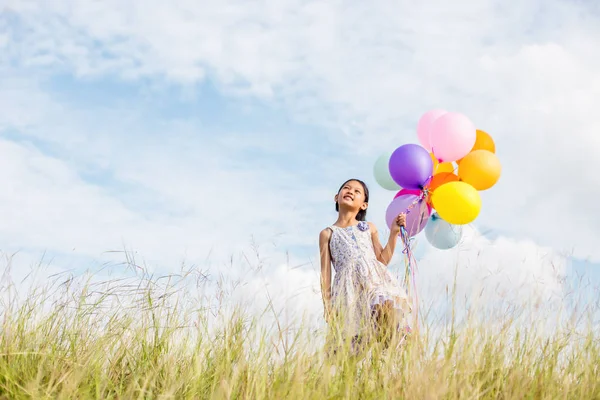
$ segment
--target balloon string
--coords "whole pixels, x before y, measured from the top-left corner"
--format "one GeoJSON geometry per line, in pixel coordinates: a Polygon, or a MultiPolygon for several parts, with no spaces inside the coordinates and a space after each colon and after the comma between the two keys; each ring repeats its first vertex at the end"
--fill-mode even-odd
{"type": "MultiPolygon", "coordinates": [[[[419,300],[416,281],[417,267],[417,261],[413,254],[411,244],[412,239],[409,235],[404,225],[401,229],[401,235],[404,246],[402,253],[406,256],[405,260],[406,266],[404,283],[409,295],[413,300],[413,304],[415,311],[415,327],[418,328],[419,320],[418,321],[419,300]],[[411,296],[411,282],[412,284],[412,290],[413,296],[411,296]]],[[[423,204],[425,199],[427,199],[429,195],[429,191],[426,187],[421,189],[419,196],[407,207],[405,214],[409,214],[417,204],[427,207],[427,203],[423,204]]]]}
{"type": "Polygon", "coordinates": [[[416,280],[417,266],[416,261],[412,252],[411,243],[411,239],[403,226],[401,230],[402,239],[404,243],[403,253],[406,257],[405,286],[407,287],[409,296],[413,298],[413,305],[415,309],[415,324],[418,328],[418,311],[419,301],[416,280]]]}
{"type": "MultiPolygon", "coordinates": [[[[411,291],[409,286],[412,282],[413,304],[415,311],[415,327],[418,328],[418,323],[419,299],[416,281],[417,267],[417,263],[413,253],[411,243],[412,239],[409,235],[404,225],[401,229],[401,236],[404,244],[404,248],[402,252],[406,257],[405,286],[409,292],[409,297],[411,291]]],[[[417,199],[408,206],[406,210],[406,214],[410,213],[414,207],[428,197],[429,193],[428,189],[424,188],[421,192],[417,199]]],[[[421,205],[427,207],[426,203],[421,205]]]]}

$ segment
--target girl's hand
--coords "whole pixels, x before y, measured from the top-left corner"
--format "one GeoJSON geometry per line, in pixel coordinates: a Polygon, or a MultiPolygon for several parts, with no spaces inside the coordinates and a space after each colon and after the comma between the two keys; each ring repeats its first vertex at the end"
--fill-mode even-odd
{"type": "Polygon", "coordinates": [[[391,230],[393,234],[397,234],[396,235],[400,233],[401,227],[405,227],[406,225],[406,214],[402,213],[396,217],[395,223],[392,226],[391,230]]]}

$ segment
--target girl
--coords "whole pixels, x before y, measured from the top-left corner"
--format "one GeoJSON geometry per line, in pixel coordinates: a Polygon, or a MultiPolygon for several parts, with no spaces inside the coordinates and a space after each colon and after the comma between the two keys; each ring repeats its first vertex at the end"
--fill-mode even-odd
{"type": "Polygon", "coordinates": [[[375,225],[365,221],[369,198],[369,192],[365,183],[356,179],[350,179],[343,184],[334,199],[338,216],[337,221],[331,226],[321,231],[319,240],[321,259],[321,287],[325,311],[325,317],[330,326],[338,327],[343,339],[350,339],[353,347],[365,336],[371,336],[372,332],[376,338],[388,345],[392,337],[406,327],[411,309],[407,294],[387,269],[395,249],[401,227],[405,225],[406,219],[404,214],[400,214],[391,230],[389,239],[385,248],[380,243],[375,225]],[[331,279],[331,265],[336,271],[332,286],[331,279]]]}

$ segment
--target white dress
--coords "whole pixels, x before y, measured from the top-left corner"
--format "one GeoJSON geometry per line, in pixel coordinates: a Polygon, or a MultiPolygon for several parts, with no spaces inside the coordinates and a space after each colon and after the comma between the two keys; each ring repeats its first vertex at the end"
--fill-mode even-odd
{"type": "Polygon", "coordinates": [[[332,233],[329,246],[335,274],[332,286],[332,306],[341,318],[345,334],[353,337],[362,334],[364,329],[370,329],[369,323],[375,304],[382,304],[386,301],[392,301],[398,323],[398,329],[410,327],[410,315],[412,308],[406,292],[398,281],[390,272],[387,267],[376,258],[369,223],[362,221],[357,225],[344,228],[331,226],[332,233]]]}

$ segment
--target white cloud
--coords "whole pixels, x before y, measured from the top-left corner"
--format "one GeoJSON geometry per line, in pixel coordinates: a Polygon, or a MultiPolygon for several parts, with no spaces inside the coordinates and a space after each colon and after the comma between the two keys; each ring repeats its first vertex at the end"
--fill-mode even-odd
{"type": "MultiPolygon", "coordinates": [[[[165,268],[177,268],[178,258],[185,257],[191,263],[209,257],[216,262],[236,255],[247,248],[252,238],[262,245],[262,253],[280,258],[289,247],[313,245],[323,222],[321,215],[331,215],[333,208],[321,209],[322,198],[333,199],[334,189],[323,190],[323,182],[314,182],[306,186],[301,179],[311,178],[316,170],[323,179],[342,170],[343,160],[316,160],[312,153],[302,157],[314,165],[297,172],[284,164],[274,166],[261,160],[249,162],[246,155],[254,149],[287,161],[289,152],[295,145],[288,137],[246,133],[241,136],[223,132],[220,137],[206,130],[201,121],[148,117],[154,111],[132,104],[117,103],[114,109],[93,105],[88,109],[82,104],[56,97],[33,79],[19,78],[0,82],[0,102],[8,112],[0,117],[0,124],[13,140],[2,139],[2,178],[7,190],[1,196],[5,217],[0,233],[11,248],[29,247],[65,253],[75,248],[84,255],[95,257],[106,251],[127,247],[135,250],[152,264],[159,263],[165,268]]],[[[293,139],[301,143],[302,137],[293,139]]]]}
{"type": "Polygon", "coordinates": [[[69,164],[41,153],[32,146],[0,139],[0,176],[5,188],[0,194],[0,207],[3,223],[0,232],[5,247],[14,248],[25,246],[67,253],[74,249],[87,256],[96,257],[109,250],[122,250],[124,245],[135,249],[143,256],[166,267],[185,255],[192,260],[205,259],[215,246],[213,256],[220,258],[246,247],[254,234],[260,242],[276,239],[278,218],[294,221],[295,216],[289,216],[281,203],[286,201],[285,195],[280,199],[268,196],[268,187],[257,181],[256,175],[244,174],[237,175],[224,171],[202,176],[196,175],[194,165],[201,169],[206,166],[184,158],[180,160],[162,157],[150,147],[146,147],[146,157],[124,165],[119,172],[124,183],[131,185],[121,193],[115,193],[115,187],[102,187],[87,182],[78,175],[69,164]],[[253,201],[254,191],[263,191],[266,196],[260,201],[253,201]]]}
{"type": "Polygon", "coordinates": [[[434,106],[462,111],[496,138],[504,170],[500,183],[486,197],[480,222],[558,247],[574,247],[575,256],[600,258],[592,239],[599,234],[595,208],[589,200],[600,196],[594,173],[600,166],[593,153],[599,144],[594,133],[600,129],[591,109],[600,99],[599,62],[595,55],[600,41],[597,15],[586,12],[586,3],[528,1],[510,5],[493,1],[468,1],[456,3],[401,4],[392,0],[374,5],[363,3],[277,1],[204,3],[182,0],[171,4],[155,1],[113,1],[92,4],[58,0],[50,2],[13,2],[9,7],[8,36],[12,38],[6,54],[10,61],[29,68],[71,72],[82,77],[116,75],[128,80],[156,78],[185,85],[209,78],[225,93],[256,96],[283,104],[296,119],[313,121],[350,136],[337,137],[338,142],[374,159],[375,152],[417,139],[413,131],[420,113],[434,106]],[[556,213],[566,235],[553,235],[556,213]]]}
{"type": "Polygon", "coordinates": [[[3,224],[3,242],[12,248],[24,245],[33,245],[67,252],[75,247],[87,254],[114,249],[123,235],[127,236],[127,230],[144,223],[136,215],[128,210],[114,198],[107,196],[102,189],[84,182],[63,162],[44,155],[30,146],[22,146],[3,139],[0,143],[0,150],[2,154],[0,172],[2,181],[6,189],[1,192],[0,197],[3,224]],[[113,235],[117,241],[107,241],[113,235]]]}
{"type": "Polygon", "coordinates": [[[435,304],[435,293],[452,292],[456,273],[456,296],[459,302],[467,302],[473,307],[495,304],[511,304],[532,305],[548,301],[553,298],[562,301],[564,294],[563,281],[567,272],[567,258],[551,248],[540,247],[529,241],[519,241],[501,236],[493,240],[487,238],[472,228],[464,229],[463,241],[456,248],[449,250],[439,250],[429,247],[425,256],[418,264],[421,277],[419,284],[423,286],[424,294],[431,302],[435,304]]]}

